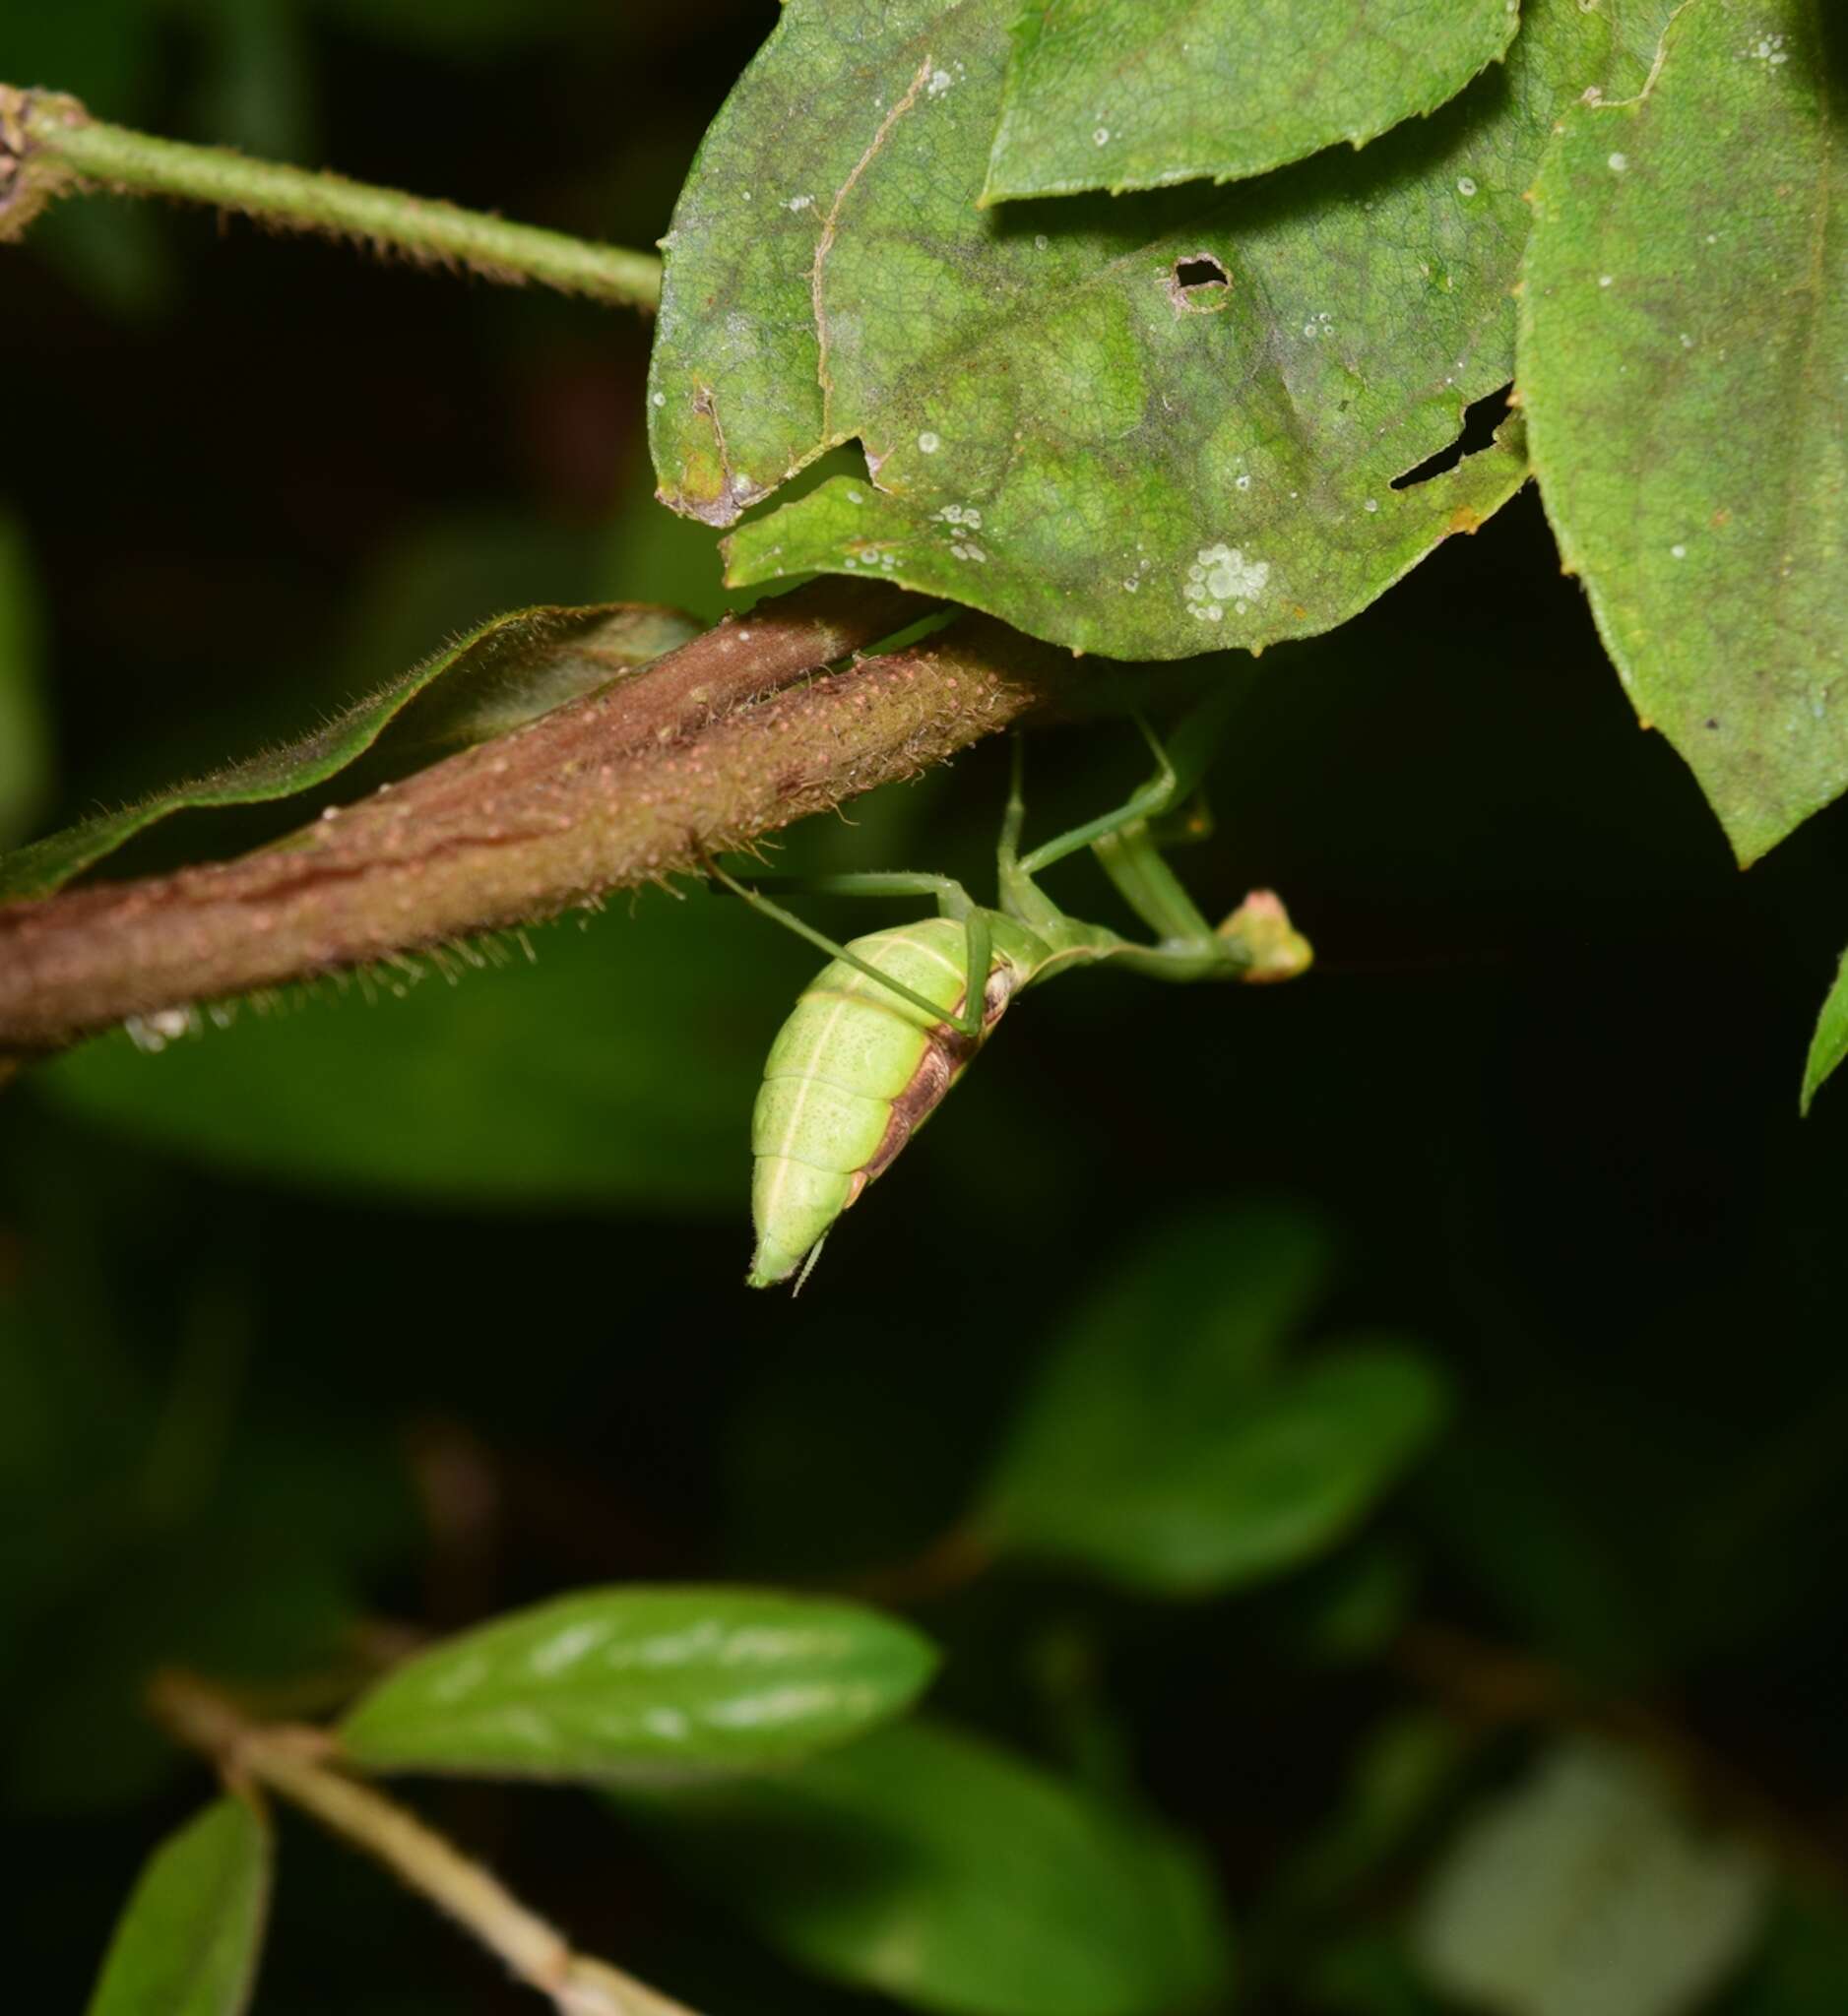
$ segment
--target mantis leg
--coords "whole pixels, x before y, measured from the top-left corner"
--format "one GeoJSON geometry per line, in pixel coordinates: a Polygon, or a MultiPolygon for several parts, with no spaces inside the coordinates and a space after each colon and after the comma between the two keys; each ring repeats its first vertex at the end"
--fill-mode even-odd
{"type": "MultiPolygon", "coordinates": [[[[1165,747],[1139,710],[1130,715],[1156,760],[1156,773],[1122,806],[1051,840],[1017,862],[1020,870],[1030,876],[1103,838],[1134,825],[1160,820],[1199,791],[1201,781],[1241,694],[1238,684],[1230,679],[1183,718],[1165,747]]],[[[1001,852],[1004,867],[1013,865],[1021,819],[1019,742],[1001,852]]],[[[1211,820],[1192,810],[1182,815],[1170,839],[1204,838],[1211,820]]]]}
{"type": "Polygon", "coordinates": [[[1092,844],[1097,859],[1129,907],[1169,946],[1195,952],[1209,948],[1216,942],[1213,929],[1191,901],[1164,857],[1153,835],[1140,823],[1098,837],[1092,844]]]}
{"type": "Polygon", "coordinates": [[[1166,751],[1142,719],[1136,722],[1159,761],[1156,776],[1117,810],[1073,830],[1021,858],[1017,851],[1022,820],[1019,750],[997,861],[1003,910],[1054,941],[1077,929],[1038,888],[1032,877],[1041,868],[1088,845],[1130,908],[1156,935],[1157,943],[1140,947],[1104,932],[1101,954],[1156,977],[1179,981],[1213,977],[1264,980],[1288,977],[1306,969],[1312,955],[1273,895],[1255,891],[1215,930],[1203,917],[1163,856],[1163,845],[1203,838],[1212,828],[1199,784],[1238,696],[1236,687],[1224,686],[1183,721],[1166,751]]]}
{"type": "MultiPolygon", "coordinates": [[[[1132,718],[1158,762],[1155,775],[1118,808],[1072,829],[1036,849],[1015,864],[1019,873],[1030,878],[1063,858],[1129,825],[1141,824],[1172,809],[1182,782],[1145,718],[1138,713],[1132,718]]],[[[1017,825],[1018,778],[1016,774],[1016,789],[1009,806],[1009,819],[1017,825]]]]}
{"type": "Polygon", "coordinates": [[[1162,849],[1198,844],[1212,837],[1216,824],[1207,794],[1202,788],[1195,790],[1189,798],[1171,812],[1148,822],[1149,836],[1162,849]]]}
{"type": "MultiPolygon", "coordinates": [[[[1057,908],[1034,885],[1033,876],[1043,868],[1089,846],[1139,918],[1167,945],[1194,954],[1210,950],[1215,936],[1162,856],[1150,824],[1171,813],[1182,794],[1194,792],[1222,721],[1225,701],[1219,695],[1181,726],[1186,742],[1180,764],[1175,763],[1142,716],[1133,717],[1157,760],[1157,773],[1120,807],[1055,838],[1022,858],[1017,851],[1024,811],[1021,788],[1021,749],[1016,740],[1012,785],[998,851],[998,870],[1005,906],[1029,923],[1044,927],[1057,921],[1057,908]]],[[[1179,814],[1179,838],[1200,838],[1211,827],[1202,802],[1179,814]]]]}
{"type": "Polygon", "coordinates": [[[706,872],[732,892],[829,956],[846,963],[938,1022],[944,1022],[965,1036],[978,1037],[983,1032],[990,949],[990,929],[988,914],[970,899],[961,885],[948,876],[906,872],[852,872],[819,876],[764,878],[773,886],[799,888],[817,893],[878,897],[934,895],[942,914],[964,924],[967,980],[963,1010],[949,1011],[896,979],[771,900],[760,888],[740,883],[710,857],[705,863],[706,872]]]}

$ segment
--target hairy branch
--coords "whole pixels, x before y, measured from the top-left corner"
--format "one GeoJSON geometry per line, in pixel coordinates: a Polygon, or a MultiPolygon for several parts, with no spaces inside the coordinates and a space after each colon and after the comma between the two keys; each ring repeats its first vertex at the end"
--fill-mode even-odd
{"type": "Polygon", "coordinates": [[[167,196],[252,217],[276,228],[325,234],[427,264],[465,268],[490,280],[516,284],[531,281],[602,302],[652,310],[660,300],[661,261],[648,253],[597,243],[326,174],[248,159],[230,151],[176,144],[94,120],[77,99],[60,94],[27,93],[0,83],[0,240],[19,236],[47,202],[91,187],[130,195],[167,196]]]}
{"type": "Polygon", "coordinates": [[[520,924],[672,872],[944,759],[1077,684],[1071,658],[985,618],[964,618],[920,646],[855,663],[789,691],[793,681],[893,632],[928,607],[884,585],[818,582],[696,638],[647,671],[336,810],[281,845],[232,860],[0,908],[0,1050],[50,1049],[127,1018],[350,968],[486,930],[520,924]]]}

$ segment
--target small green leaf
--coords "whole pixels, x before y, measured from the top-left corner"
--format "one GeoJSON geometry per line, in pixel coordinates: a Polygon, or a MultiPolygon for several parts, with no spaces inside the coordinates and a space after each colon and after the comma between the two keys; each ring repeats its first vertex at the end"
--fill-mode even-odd
{"type": "Polygon", "coordinates": [[[1392,1342],[1356,1342],[1324,1351],[1302,1370],[1277,1370],[1275,1354],[1326,1278],[1326,1238],[1311,1222],[1271,1210],[1207,1217],[1166,1232],[1131,1263],[1115,1286],[1091,1300],[1040,1382],[991,1480],[977,1528],[999,1551],[1081,1563],[1126,1583],[1175,1595],[1204,1594],[1279,1572],[1310,1558],[1349,1531],[1435,1433],[1446,1406],[1443,1384],[1418,1350],[1392,1342]]]}
{"type": "Polygon", "coordinates": [[[89,2010],[89,2016],[236,2016],[248,2006],[263,1939],[270,1884],[271,1848],[267,1823],[255,1806],[242,1797],[223,1796],[168,1839],[147,1862],[114,1932],[89,2010]]]}
{"type": "Polygon", "coordinates": [[[82,824],[0,857],[0,902],[45,897],[158,822],[185,809],[266,803],[323,785],[373,750],[390,726],[393,752],[414,766],[501,732],[645,664],[689,638],[698,626],[673,611],[615,603],[576,609],[535,608],[496,618],[295,741],[82,824]]]}
{"type": "Polygon", "coordinates": [[[753,585],[810,569],[877,575],[988,611],[1042,639],[1124,659],[1174,658],[1315,634],[1363,608],[1447,536],[1473,530],[1525,480],[1518,425],[1449,468],[1426,466],[1457,444],[1464,410],[1513,377],[1514,286],[1529,222],[1525,193],[1558,117],[1589,88],[1613,96],[1639,88],[1668,0],[1531,0],[1507,62],[1428,120],[1405,125],[1359,153],[1333,149],[1257,183],[1063,200],[1041,213],[978,206],[1019,0],[903,0],[869,14],[816,0],[792,0],[707,135],[669,234],[662,309],[651,371],[650,437],[664,499],[684,513],[726,527],[830,447],[858,438],[868,469],[743,525],[729,543],[730,579],[753,585]]]}
{"type": "Polygon", "coordinates": [[[27,830],[48,791],[51,764],[50,731],[43,695],[41,626],[34,580],[22,529],[10,515],[0,510],[0,844],[27,830]]]}
{"type": "Polygon", "coordinates": [[[339,1728],[347,1756],[367,1770],[584,1780],[693,1776],[753,1770],[843,1741],[908,1707],[929,1679],[937,1659],[928,1642],[909,1627],[859,1606],[740,1589],[612,1588],[578,1594],[498,1619],[408,1662],[365,1696],[339,1728]]]}
{"type": "Polygon", "coordinates": [[[770,1943],[815,1973],[951,2016],[1173,2016],[1222,1991],[1229,1967],[1225,1931],[1204,1868],[1186,1844],[1142,1817],[1098,1803],[1036,1767],[948,1727],[912,1721],[788,1771],[732,1787],[620,1795],[621,1803],[696,1880],[748,1920],[770,1943]]]}
{"type": "Polygon", "coordinates": [[[1824,45],[1819,0],[1692,0],[1678,13],[1651,87],[1634,102],[1579,109],[1550,152],[1538,183],[1522,299],[1519,379],[1541,489],[1568,568],[1582,575],[1600,630],[1640,717],[1660,728],[1689,764],[1743,863],[1750,863],[1848,785],[1848,174],[1840,139],[1848,105],[1824,45]]]}
{"type": "Polygon", "coordinates": [[[1140,190],[1199,178],[1223,181],[1258,174],[1343,141],[1358,147],[1411,116],[1432,113],[1505,50],[1518,25],[1518,0],[1438,0],[1410,11],[1378,0],[1254,0],[1203,10],[1196,0],[1052,0],[1022,12],[1015,22],[1001,115],[988,165],[984,202],[1100,190],[1140,190]]]}
{"type": "Polygon", "coordinates": [[[1433,1878],[1414,1922],[1413,1948],[1430,1982],[1466,2006],[1506,2012],[1506,2016],[1692,2016],[1746,1957],[1764,1922],[1770,1872],[1764,1856],[1744,1841],[1695,1835],[1650,1763],[1606,1743],[1575,1739],[1558,1745],[1528,1782],[1463,1826],[1433,1878]]]}
{"type": "Polygon", "coordinates": [[[1807,1059],[1801,1101],[1801,1111],[1807,1115],[1816,1093],[1848,1055],[1848,954],[1844,954],[1835,979],[1821,1009],[1807,1059]]]}
{"type": "Polygon", "coordinates": [[[813,957],[788,934],[764,930],[735,904],[695,892],[679,903],[649,895],[631,914],[533,930],[475,972],[483,955],[451,953],[290,1004],[175,1012],[86,1044],[38,1071],[33,1082],[51,1098],[97,1123],[202,1163],[315,1187],[480,1204],[636,1206],[663,1211],[735,1211],[740,1143],[782,999],[795,997],[813,957]]]}

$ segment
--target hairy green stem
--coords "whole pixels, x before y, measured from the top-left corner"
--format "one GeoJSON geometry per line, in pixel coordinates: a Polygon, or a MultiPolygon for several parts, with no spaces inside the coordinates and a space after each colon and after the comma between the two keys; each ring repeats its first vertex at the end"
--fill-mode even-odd
{"type": "Polygon", "coordinates": [[[230,151],[177,144],[94,120],[74,97],[0,86],[0,239],[17,236],[49,200],[86,189],[176,198],[245,215],[273,227],[340,237],[426,264],[464,268],[491,280],[518,284],[529,281],[609,304],[653,310],[660,294],[661,261],[652,254],[594,242],[323,173],[249,159],[230,151]]]}
{"type": "Polygon", "coordinates": [[[648,670],[324,816],[287,843],[240,858],[0,908],[0,1051],[47,1050],[126,1019],[349,969],[595,903],[606,890],[664,878],[887,782],[914,775],[1047,703],[1097,683],[1066,655],[984,618],[964,618],[921,644],[792,686],[791,681],[893,634],[927,606],[884,584],[818,582],[706,632],[648,670]]]}

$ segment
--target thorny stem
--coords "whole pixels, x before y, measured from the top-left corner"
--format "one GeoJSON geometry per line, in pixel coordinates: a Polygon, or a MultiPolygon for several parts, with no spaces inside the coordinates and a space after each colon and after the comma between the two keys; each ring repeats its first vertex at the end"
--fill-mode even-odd
{"type": "Polygon", "coordinates": [[[157,1678],[150,1697],[155,1714],[177,1738],[213,1758],[227,1781],[260,1784],[289,1800],[378,1859],[405,1883],[447,1913],[507,1965],[516,1978],[550,1997],[562,2016],[691,2016],[691,2011],[606,1964],[576,1953],[558,1930],[520,1902],[500,1881],[414,1815],[329,1763],[339,1752],[334,1738],[312,1728],[251,1725],[226,1697],[190,1675],[171,1671],[157,1678]]]}
{"type": "Polygon", "coordinates": [[[606,890],[664,878],[887,782],[915,775],[1045,704],[1095,684],[1067,656],[985,618],[965,618],[922,644],[790,687],[804,674],[892,634],[927,607],[885,584],[822,582],[725,621],[638,676],[560,708],[509,735],[476,746],[322,818],[285,844],[237,859],[0,907],[0,1053],[50,1049],[126,1019],[360,967],[592,904],[606,890]]]}
{"type": "Polygon", "coordinates": [[[649,253],[590,241],[323,173],[246,158],[230,151],[178,144],[94,120],[76,98],[0,85],[0,240],[19,235],[47,201],[88,189],[181,199],[251,217],[273,227],[341,237],[424,264],[465,268],[490,280],[517,284],[530,281],[608,304],[653,310],[660,299],[661,261],[649,253]]]}

